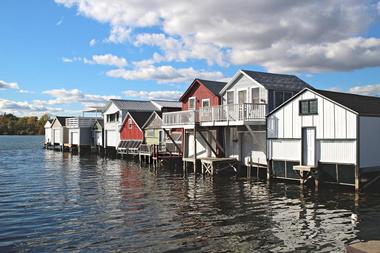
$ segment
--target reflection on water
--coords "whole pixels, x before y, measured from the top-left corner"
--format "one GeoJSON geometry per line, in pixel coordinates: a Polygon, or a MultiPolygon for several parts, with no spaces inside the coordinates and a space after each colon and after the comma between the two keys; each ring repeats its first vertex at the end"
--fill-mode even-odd
{"type": "Polygon", "coordinates": [[[103,251],[116,250],[128,252],[179,252],[184,251],[203,252],[289,252],[293,251],[340,252],[344,250],[344,244],[359,239],[380,239],[380,199],[378,194],[363,195],[359,206],[355,206],[354,195],[351,191],[332,189],[322,189],[319,193],[293,184],[275,183],[270,186],[264,183],[244,180],[232,177],[195,177],[191,174],[185,177],[180,169],[166,168],[156,171],[120,160],[109,160],[91,156],[83,157],[40,149],[42,137],[0,137],[0,251],[71,251],[83,249],[103,251]],[[352,213],[358,214],[358,223],[351,220],[352,213]]]}

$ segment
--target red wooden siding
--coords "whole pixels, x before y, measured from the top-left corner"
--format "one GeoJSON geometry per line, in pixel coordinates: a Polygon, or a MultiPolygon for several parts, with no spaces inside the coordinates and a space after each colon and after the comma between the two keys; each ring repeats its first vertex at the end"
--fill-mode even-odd
{"type": "Polygon", "coordinates": [[[130,115],[128,115],[124,122],[124,123],[122,126],[120,133],[121,140],[143,140],[144,138],[143,133],[136,124],[132,118],[132,127],[133,128],[129,129],[129,123],[130,115]]]}
{"type": "Polygon", "coordinates": [[[220,100],[219,96],[214,95],[211,91],[207,89],[204,85],[197,80],[196,80],[193,86],[186,96],[182,98],[181,103],[182,101],[182,109],[183,111],[188,110],[188,99],[191,97],[196,97],[196,109],[198,109],[202,107],[202,99],[210,99],[210,106],[215,106],[220,105],[220,100]]]}

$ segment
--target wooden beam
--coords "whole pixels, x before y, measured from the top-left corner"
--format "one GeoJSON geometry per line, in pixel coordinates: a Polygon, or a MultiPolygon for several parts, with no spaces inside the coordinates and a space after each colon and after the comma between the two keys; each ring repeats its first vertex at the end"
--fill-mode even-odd
{"type": "Polygon", "coordinates": [[[209,147],[216,157],[217,155],[217,154],[213,147],[212,146],[205,137],[201,131],[197,130],[196,130],[200,135],[209,147]]]}
{"type": "Polygon", "coordinates": [[[211,137],[216,144],[219,149],[221,150],[223,158],[225,155],[225,151],[224,149],[217,139],[216,137],[215,139],[215,137],[210,130],[206,129],[205,130],[209,132],[210,135],[211,133],[211,137]]]}
{"type": "Polygon", "coordinates": [[[164,127],[163,129],[164,131],[169,138],[178,149],[180,152],[181,153],[182,153],[182,149],[180,147],[175,141],[170,134],[164,127]]]}

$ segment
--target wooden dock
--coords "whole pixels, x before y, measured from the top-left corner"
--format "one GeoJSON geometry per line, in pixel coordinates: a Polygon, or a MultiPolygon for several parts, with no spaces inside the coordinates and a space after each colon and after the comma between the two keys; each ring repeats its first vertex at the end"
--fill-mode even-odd
{"type": "Polygon", "coordinates": [[[235,158],[223,158],[211,157],[207,157],[205,158],[200,158],[202,175],[203,174],[207,174],[214,175],[229,169],[234,171],[236,174],[238,171],[238,160],[235,158]]]}

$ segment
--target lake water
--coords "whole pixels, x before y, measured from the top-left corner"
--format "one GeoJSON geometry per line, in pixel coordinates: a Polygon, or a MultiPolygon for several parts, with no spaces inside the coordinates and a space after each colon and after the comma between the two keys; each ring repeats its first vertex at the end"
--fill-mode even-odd
{"type": "Polygon", "coordinates": [[[319,193],[295,184],[276,182],[269,186],[265,183],[225,176],[205,177],[184,176],[181,168],[163,168],[157,171],[123,160],[109,160],[93,156],[79,156],[41,149],[43,137],[24,137],[0,136],[0,252],[32,251],[36,252],[73,251],[168,252],[343,252],[345,243],[357,240],[380,239],[380,194],[361,194],[359,205],[355,205],[355,196],[352,190],[342,190],[323,187],[319,193]],[[352,213],[358,214],[358,222],[353,222],[351,218],[352,213]]]}

